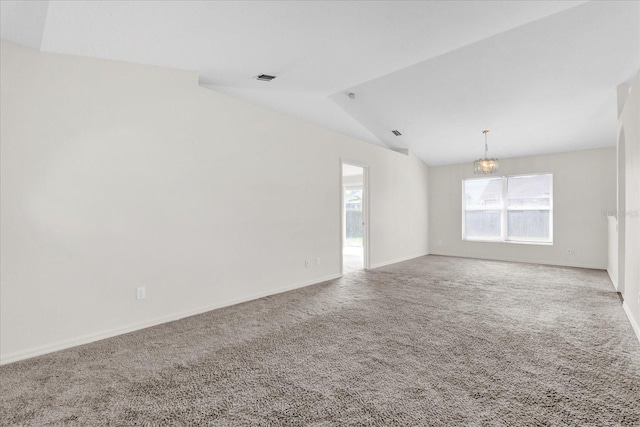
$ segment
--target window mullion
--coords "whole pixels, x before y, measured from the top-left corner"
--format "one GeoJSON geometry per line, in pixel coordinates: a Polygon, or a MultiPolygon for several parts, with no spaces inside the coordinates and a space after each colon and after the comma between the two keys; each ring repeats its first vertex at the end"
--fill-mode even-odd
{"type": "Polygon", "coordinates": [[[506,176],[502,178],[502,198],[501,221],[501,240],[506,242],[508,233],[507,234],[508,216],[508,186],[507,188],[508,179],[506,176]]]}
{"type": "Polygon", "coordinates": [[[533,175],[519,175],[473,179],[463,179],[462,188],[462,240],[468,240],[503,242],[553,244],[553,174],[535,174],[533,175]],[[543,235],[546,230],[548,235],[543,235]]]}

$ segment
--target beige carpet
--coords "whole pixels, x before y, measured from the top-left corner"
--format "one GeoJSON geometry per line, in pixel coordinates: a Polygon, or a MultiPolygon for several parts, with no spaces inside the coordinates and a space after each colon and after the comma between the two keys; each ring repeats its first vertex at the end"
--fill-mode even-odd
{"type": "Polygon", "coordinates": [[[604,271],[429,256],[383,268],[349,274],[341,279],[246,303],[99,342],[0,367],[0,425],[92,425],[336,426],[363,425],[454,426],[640,426],[640,346],[604,271]]]}

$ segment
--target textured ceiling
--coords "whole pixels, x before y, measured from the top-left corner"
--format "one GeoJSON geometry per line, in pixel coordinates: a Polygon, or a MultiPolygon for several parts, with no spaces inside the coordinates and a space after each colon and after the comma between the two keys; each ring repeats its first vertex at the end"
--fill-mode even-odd
{"type": "Polygon", "coordinates": [[[640,69],[640,6],[638,1],[378,1],[252,1],[139,1],[16,2],[0,1],[1,37],[47,52],[64,53],[199,71],[199,84],[382,146],[412,150],[430,166],[470,161],[483,154],[483,129],[490,128],[489,147],[491,156],[507,157],[610,146],[616,141],[616,88],[640,69]],[[253,78],[262,73],[277,75],[275,80],[264,83],[253,78]],[[403,132],[399,138],[390,133],[393,128],[403,132]]]}

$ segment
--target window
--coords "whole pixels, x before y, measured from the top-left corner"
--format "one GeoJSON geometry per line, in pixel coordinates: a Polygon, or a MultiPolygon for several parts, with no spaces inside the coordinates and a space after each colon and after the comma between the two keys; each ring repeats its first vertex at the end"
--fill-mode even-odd
{"type": "Polygon", "coordinates": [[[463,240],[509,242],[521,242],[547,244],[552,243],[552,174],[536,174],[463,180],[463,240]]]}

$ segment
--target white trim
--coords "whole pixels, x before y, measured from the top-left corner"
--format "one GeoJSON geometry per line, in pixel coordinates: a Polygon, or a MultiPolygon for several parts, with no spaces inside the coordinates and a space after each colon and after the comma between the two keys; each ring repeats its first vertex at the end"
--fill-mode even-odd
{"type": "Polygon", "coordinates": [[[606,266],[590,264],[581,264],[577,263],[573,264],[565,264],[552,260],[537,260],[513,258],[507,257],[493,258],[486,255],[478,256],[469,254],[460,254],[440,252],[430,252],[429,255],[440,256],[445,256],[476,259],[495,261],[516,262],[520,263],[548,265],[566,267],[586,268],[589,269],[606,270],[606,266]]]}
{"type": "Polygon", "coordinates": [[[547,172],[541,173],[509,175],[483,177],[463,178],[461,195],[462,203],[462,228],[462,241],[512,243],[519,244],[542,245],[553,245],[553,173],[547,172]],[[550,202],[549,206],[527,206],[509,207],[508,186],[509,180],[513,178],[532,177],[535,176],[550,176],[550,202]],[[508,233],[508,213],[514,211],[531,211],[529,210],[544,211],[549,211],[549,239],[540,241],[536,240],[522,240],[515,238],[509,238],[508,233]],[[491,239],[477,238],[466,236],[466,212],[496,211],[500,213],[500,237],[491,239]],[[477,181],[482,180],[488,181],[493,180],[501,180],[501,196],[499,206],[481,207],[474,206],[467,208],[466,191],[466,182],[477,181]]]}
{"type": "Polygon", "coordinates": [[[463,241],[475,242],[486,243],[502,243],[515,244],[520,245],[553,246],[553,242],[539,241],[541,242],[532,241],[528,241],[506,240],[498,240],[496,239],[492,240],[477,238],[467,238],[463,241]]]}
{"type": "Polygon", "coordinates": [[[399,258],[392,260],[386,261],[379,263],[374,264],[369,267],[372,269],[377,268],[397,263],[402,262],[421,257],[429,255],[428,251],[427,253],[416,254],[405,257],[399,258]]]}
{"type": "Polygon", "coordinates": [[[89,334],[74,338],[32,348],[3,355],[0,359],[0,365],[3,365],[38,356],[109,338],[162,324],[211,311],[217,309],[230,306],[289,291],[321,283],[339,278],[341,274],[335,274],[265,292],[256,293],[246,297],[231,300],[224,302],[188,310],[129,325],[129,326],[108,330],[93,334],[89,334]]]}
{"type": "Polygon", "coordinates": [[[339,194],[340,200],[339,204],[340,226],[339,252],[339,270],[342,275],[344,271],[344,248],[344,237],[346,233],[345,230],[346,226],[345,221],[345,215],[344,188],[344,177],[343,166],[344,162],[342,158],[340,159],[339,174],[339,194]]]}
{"type": "Polygon", "coordinates": [[[364,223],[363,232],[363,267],[365,270],[370,268],[370,217],[370,170],[368,165],[363,166],[363,218],[364,223]]]}
{"type": "Polygon", "coordinates": [[[638,320],[636,320],[633,316],[629,307],[625,301],[622,305],[623,309],[626,314],[639,341],[640,341],[640,325],[638,324],[638,320]]]}
{"type": "Polygon", "coordinates": [[[362,168],[363,172],[362,179],[362,189],[363,199],[362,203],[363,215],[363,268],[365,270],[371,268],[370,261],[370,205],[369,201],[370,197],[369,174],[370,172],[368,164],[349,160],[344,158],[340,158],[340,226],[341,234],[339,255],[340,253],[340,271],[342,275],[344,270],[343,261],[344,256],[343,251],[344,243],[343,239],[345,226],[344,221],[345,214],[344,209],[344,198],[343,165],[345,164],[362,168]]]}

